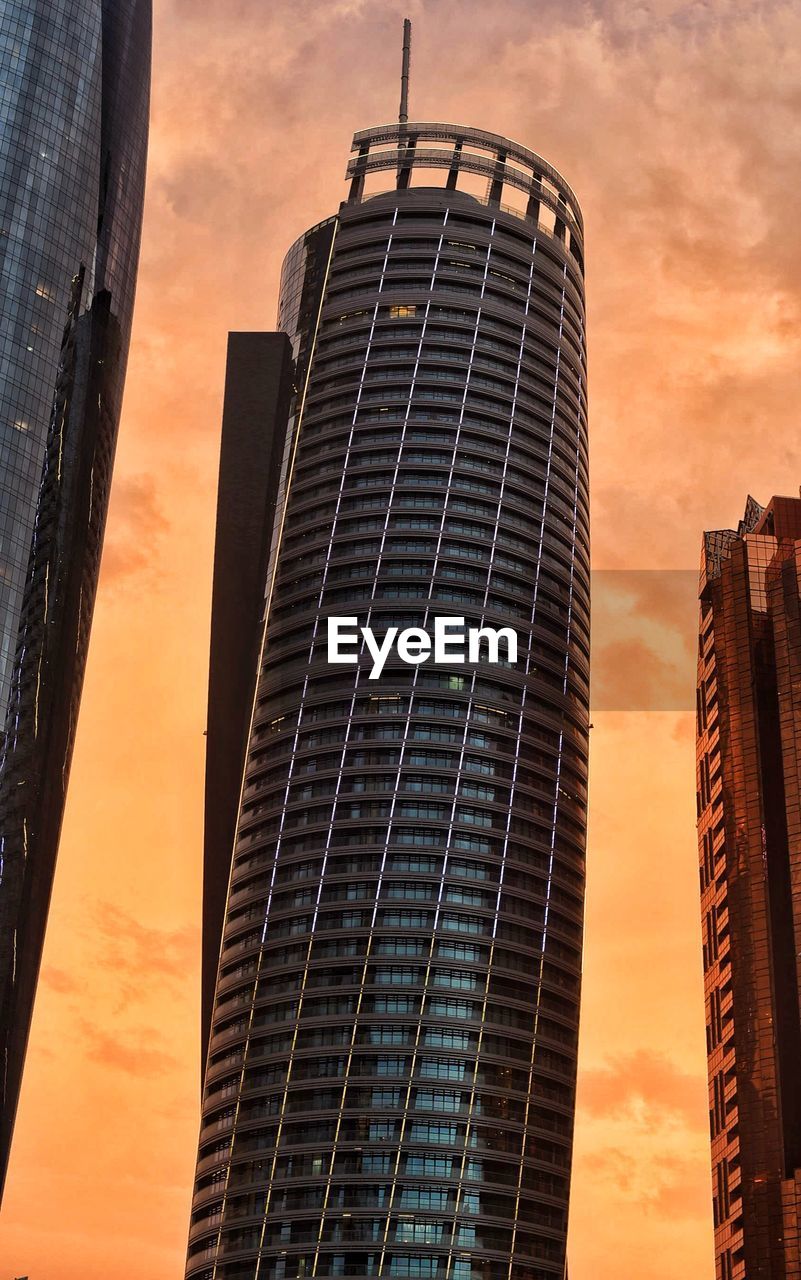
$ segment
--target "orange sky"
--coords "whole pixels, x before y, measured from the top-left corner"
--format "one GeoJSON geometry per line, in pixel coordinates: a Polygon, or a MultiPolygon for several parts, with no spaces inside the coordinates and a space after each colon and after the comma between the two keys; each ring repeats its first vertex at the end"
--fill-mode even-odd
{"type": "Polygon", "coordinates": [[[226,331],[273,326],[280,257],[298,233],[337,208],[352,131],[391,118],[397,109],[401,17],[413,17],[412,118],[454,120],[511,136],[549,157],[580,194],[587,227],[594,558],[599,569],[675,569],[685,574],[647,575],[623,602],[645,618],[639,629],[612,621],[612,575],[599,575],[585,981],[570,1280],[712,1280],[711,1232],[690,714],[694,610],[686,576],[696,569],[700,531],[736,521],[749,489],[760,499],[798,486],[801,305],[799,6],[617,0],[409,0],[404,10],[378,0],[156,0],[154,94],[148,198],[137,313],[104,565],[42,977],[0,1230],[0,1276],[55,1280],[176,1280],[182,1276],[198,1117],[199,928],[203,747],[214,499],[226,331]]]}

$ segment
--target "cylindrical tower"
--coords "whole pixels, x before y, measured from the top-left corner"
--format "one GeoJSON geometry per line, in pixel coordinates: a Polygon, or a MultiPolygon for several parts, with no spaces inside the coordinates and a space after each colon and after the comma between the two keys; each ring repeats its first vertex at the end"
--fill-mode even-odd
{"type": "Polygon", "coordinates": [[[411,124],[356,134],[350,201],[289,251],[282,281],[279,324],[294,342],[297,398],[289,426],[267,587],[266,626],[221,945],[208,1057],[187,1274],[193,1280],[276,1280],[309,1276],[563,1280],[575,1089],[584,879],[589,645],[588,483],[582,225],[574,193],[540,157],[498,136],[450,126],[411,124]],[[432,630],[438,616],[518,632],[518,661],[411,665],[393,654],[376,680],[366,651],[353,666],[329,664],[325,636],[330,615],[354,617],[380,639],[390,627],[432,630]],[[393,190],[364,198],[364,177],[377,169],[393,172],[393,190]],[[448,169],[445,187],[412,185],[417,165],[448,169]],[[487,176],[485,200],[457,189],[462,172],[487,176]],[[518,212],[500,202],[506,183],[527,194],[518,212]]]}

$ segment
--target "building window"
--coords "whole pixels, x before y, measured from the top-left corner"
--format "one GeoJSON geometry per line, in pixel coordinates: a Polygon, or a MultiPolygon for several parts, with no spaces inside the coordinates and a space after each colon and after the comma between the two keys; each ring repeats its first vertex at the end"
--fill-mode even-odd
{"type": "Polygon", "coordinates": [[[417,317],[417,309],[416,305],[400,304],[396,304],[389,307],[389,316],[393,319],[405,319],[417,317]]]}

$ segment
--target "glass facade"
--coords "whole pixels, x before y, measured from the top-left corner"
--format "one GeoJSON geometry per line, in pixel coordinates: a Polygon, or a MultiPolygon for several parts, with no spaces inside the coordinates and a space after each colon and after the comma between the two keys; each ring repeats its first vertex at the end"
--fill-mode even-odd
{"type": "Polygon", "coordinates": [[[286,257],[278,323],[289,335],[298,364],[266,592],[264,635],[213,1001],[187,1273],[194,1280],[261,1280],[319,1275],[563,1280],[571,1160],[582,939],[588,707],[589,567],[584,303],[580,216],[569,188],[557,178],[562,228],[449,188],[404,186],[365,200],[357,176],[340,214],[301,238],[286,257]],[[409,666],[392,657],[376,681],[365,654],[355,666],[328,665],[325,620],[350,615],[381,637],[390,626],[432,629],[436,617],[463,617],[467,626],[513,627],[521,638],[518,662],[409,666]]]}
{"type": "Polygon", "coordinates": [[[100,163],[100,71],[101,17],[98,5],[79,0],[56,5],[26,2],[3,4],[0,19],[0,76],[3,87],[3,142],[0,151],[0,197],[2,204],[0,303],[2,310],[2,362],[0,370],[2,573],[0,588],[0,709],[7,706],[47,432],[63,330],[70,307],[72,281],[81,264],[93,265],[97,217],[97,179],[100,163]],[[59,110],[54,110],[54,82],[57,86],[59,110]]]}
{"type": "Polygon", "coordinates": [[[801,500],[778,497],[764,509],[750,499],[738,529],[706,533],[703,544],[697,695],[697,793],[716,1264],[716,1280],[793,1280],[801,1275],[801,1073],[801,1018],[799,1008],[801,985],[801,776],[798,759],[801,720],[801,500]]]}
{"type": "Polygon", "coordinates": [[[149,102],[151,0],[6,0],[0,6],[0,74],[3,130],[0,145],[0,712],[4,730],[0,752],[0,1036],[5,1067],[0,1104],[0,1176],[4,1175],[37,975],[92,614],[125,371],[141,230],[149,102]]]}

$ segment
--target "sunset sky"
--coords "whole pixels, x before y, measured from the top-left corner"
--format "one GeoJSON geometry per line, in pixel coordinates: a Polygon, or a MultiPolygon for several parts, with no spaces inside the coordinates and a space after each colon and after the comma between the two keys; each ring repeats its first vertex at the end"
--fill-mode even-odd
{"type": "Polygon", "coordinates": [[[155,0],[154,82],[148,191],[137,308],[102,577],[42,975],[0,1229],[0,1280],[181,1280],[199,1117],[199,967],[203,757],[215,488],[227,330],[273,328],[281,258],[297,234],[338,208],[352,132],[397,115],[402,17],[414,20],[410,119],[453,121],[508,135],[549,158],[579,195],[586,223],[596,637],[584,1002],[570,1249],[570,1280],[710,1280],[713,1276],[693,765],[694,579],[702,530],[736,524],[749,490],[760,500],[798,490],[801,324],[801,10],[797,4],[612,0],[404,0],[155,0]]]}

